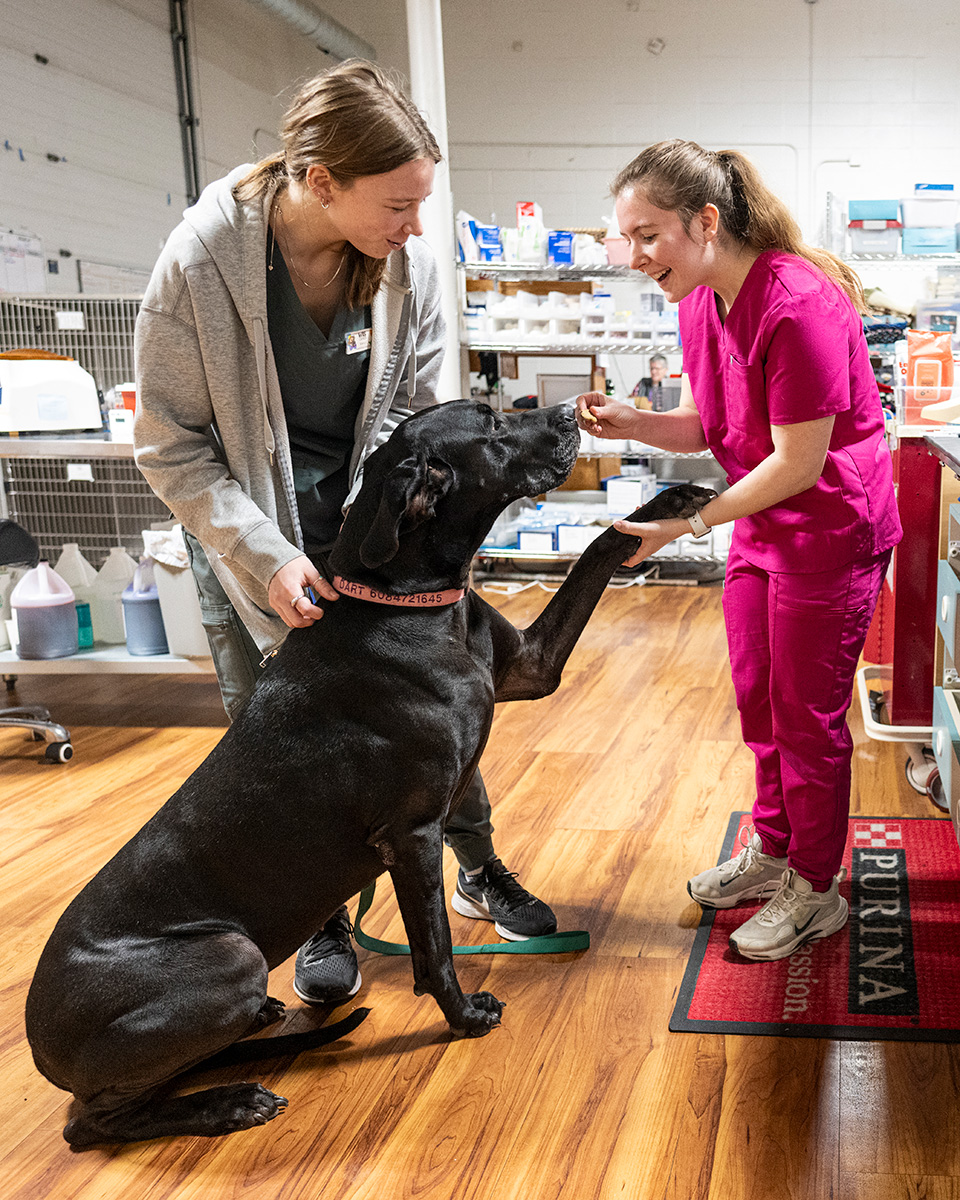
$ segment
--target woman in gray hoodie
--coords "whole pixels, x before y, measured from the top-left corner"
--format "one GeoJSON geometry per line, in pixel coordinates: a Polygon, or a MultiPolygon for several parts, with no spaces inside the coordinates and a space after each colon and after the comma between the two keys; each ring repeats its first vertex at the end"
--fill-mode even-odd
{"type": "MultiPolygon", "coordinates": [[[[184,528],[227,715],[236,715],[290,628],[304,627],[323,617],[308,589],[333,602],[337,596],[309,557],[330,544],[359,485],[364,459],[405,417],[435,403],[444,334],[437,267],[421,236],[420,206],[430,193],[439,149],[421,114],[375,65],[355,60],[306,83],[288,110],[281,133],[284,150],[208,186],[169,238],[153,272],[136,325],[137,412],[134,437],[138,467],[184,528]]],[[[500,935],[516,940],[556,930],[550,907],[524,890],[494,854],[489,804],[480,774],[448,824],[445,837],[461,864],[453,906],[464,915],[493,920],[500,935]]],[[[353,995],[361,983],[344,908],[298,954],[294,988],[305,1001],[327,1004],[353,995]]]]}

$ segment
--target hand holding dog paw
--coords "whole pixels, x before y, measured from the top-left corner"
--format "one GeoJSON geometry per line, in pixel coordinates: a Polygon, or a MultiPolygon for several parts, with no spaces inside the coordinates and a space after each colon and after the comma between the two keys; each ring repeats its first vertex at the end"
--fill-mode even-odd
{"type": "Polygon", "coordinates": [[[642,538],[641,544],[635,552],[624,560],[623,566],[634,567],[677,538],[690,531],[688,521],[679,519],[638,523],[625,520],[614,521],[614,527],[619,531],[630,536],[642,538]]]}

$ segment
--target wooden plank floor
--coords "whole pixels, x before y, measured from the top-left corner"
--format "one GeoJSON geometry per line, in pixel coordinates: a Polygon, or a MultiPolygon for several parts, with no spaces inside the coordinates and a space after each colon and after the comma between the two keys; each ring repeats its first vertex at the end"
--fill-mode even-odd
{"type": "MultiPolygon", "coordinates": [[[[715,861],[730,811],[750,805],[753,761],[739,740],[727,665],[718,587],[631,587],[607,594],[579,644],[558,694],[545,701],[501,707],[482,766],[494,806],[498,852],[527,885],[554,905],[563,928],[589,928],[592,948],[582,956],[458,958],[464,989],[488,988],[506,1002],[503,1027],[480,1041],[452,1041],[432,999],[413,997],[408,961],[361,953],[364,986],[356,999],[373,1013],[348,1040],[314,1054],[195,1077],[190,1088],[253,1077],[290,1098],[289,1110],[264,1128],[214,1140],[185,1138],[73,1153],[61,1139],[68,1098],[35,1073],[23,1035],[22,1009],[32,969],[48,932],[70,897],[166,798],[219,739],[225,726],[215,684],[191,678],[20,678],[19,702],[47,702],[73,733],[77,757],[68,765],[47,764],[19,732],[0,734],[0,1032],[0,1192],[5,1200],[167,1200],[555,1200],[891,1200],[960,1198],[960,1142],[942,1122],[956,1108],[960,1047],[670,1034],[666,1028],[699,915],[683,886],[690,874],[715,861]]],[[[935,815],[903,779],[903,748],[867,740],[855,711],[854,811],[866,814],[935,815]]],[[[289,962],[274,973],[271,992],[289,1002],[286,1030],[308,1028],[322,1017],[295,1000],[289,962]]],[[[388,884],[381,884],[368,931],[404,941],[388,884]]],[[[538,590],[491,600],[519,625],[528,624],[547,598],[538,590]]],[[[490,929],[450,913],[454,941],[485,941],[490,929]]],[[[448,854],[448,894],[456,869],[448,854]]]]}

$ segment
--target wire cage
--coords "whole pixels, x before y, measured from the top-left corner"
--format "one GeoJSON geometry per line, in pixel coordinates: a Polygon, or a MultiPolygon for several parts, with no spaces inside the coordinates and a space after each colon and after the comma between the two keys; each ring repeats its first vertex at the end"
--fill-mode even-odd
{"type": "Polygon", "coordinates": [[[99,570],[113,546],[121,546],[135,559],[143,555],[142,531],[171,518],[168,508],[154,495],[131,458],[83,458],[81,474],[90,478],[71,478],[71,461],[64,458],[13,457],[2,460],[7,515],[25,527],[37,539],[42,557],[54,563],[66,542],[77,542],[82,554],[99,570]]]}
{"type": "Polygon", "coordinates": [[[2,295],[0,299],[0,350],[40,349],[74,358],[94,379],[103,393],[120,384],[134,380],[134,328],[141,301],[135,297],[31,296],[2,295]]]}
{"type": "MultiPolygon", "coordinates": [[[[143,553],[142,530],[171,517],[166,506],[156,498],[130,457],[83,457],[77,470],[77,461],[51,455],[47,457],[10,456],[2,460],[6,515],[28,529],[38,541],[43,557],[55,562],[65,542],[76,542],[84,556],[99,569],[112,547],[120,545],[136,558],[143,553]]],[[[134,328],[141,300],[128,296],[36,296],[4,295],[0,297],[0,350],[39,349],[72,357],[92,375],[102,393],[134,379],[134,328]]]]}

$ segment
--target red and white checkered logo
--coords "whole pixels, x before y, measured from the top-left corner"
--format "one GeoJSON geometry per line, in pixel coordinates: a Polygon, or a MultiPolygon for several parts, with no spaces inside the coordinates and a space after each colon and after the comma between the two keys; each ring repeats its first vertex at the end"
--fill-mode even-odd
{"type": "Polygon", "coordinates": [[[901,826],[899,822],[881,821],[854,823],[853,836],[853,845],[858,848],[874,848],[878,849],[901,848],[903,844],[901,826]]]}

